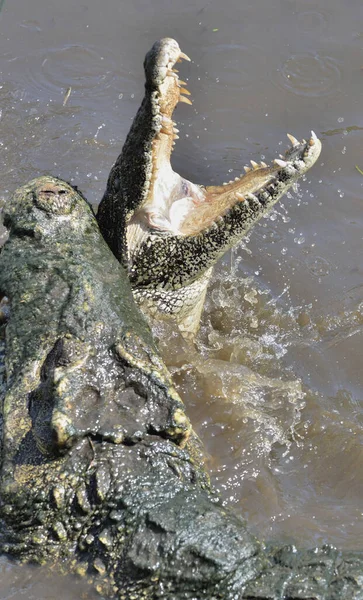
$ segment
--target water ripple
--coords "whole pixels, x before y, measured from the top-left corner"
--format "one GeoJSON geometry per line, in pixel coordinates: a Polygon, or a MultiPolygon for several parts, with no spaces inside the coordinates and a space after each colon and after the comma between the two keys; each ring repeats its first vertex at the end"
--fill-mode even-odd
{"type": "Polygon", "coordinates": [[[205,48],[205,63],[211,65],[206,74],[208,81],[208,91],[209,93],[214,85],[217,88],[226,87],[230,90],[242,90],[253,84],[256,78],[257,64],[262,68],[262,64],[258,54],[253,48],[249,48],[244,44],[222,44],[214,46],[209,46],[205,48]]]}
{"type": "Polygon", "coordinates": [[[322,56],[318,54],[302,53],[290,56],[280,69],[278,81],[280,85],[289,91],[297,95],[309,97],[317,97],[327,95],[337,90],[338,84],[341,77],[341,71],[335,60],[330,57],[322,56]]]}
{"type": "Polygon", "coordinates": [[[323,14],[317,11],[313,10],[308,10],[298,14],[297,21],[298,19],[298,25],[301,31],[307,32],[316,33],[320,31],[327,26],[327,17],[323,14]]]}
{"type": "Polygon", "coordinates": [[[58,48],[50,48],[26,57],[22,56],[10,59],[13,77],[17,82],[20,88],[24,90],[27,97],[31,95],[41,96],[43,92],[59,95],[60,91],[71,87],[75,91],[88,93],[92,89],[92,95],[102,93],[110,85],[116,74],[117,64],[114,56],[107,52],[100,52],[96,47],[73,44],[58,48]]]}
{"type": "Polygon", "coordinates": [[[110,57],[105,58],[97,49],[78,45],[70,46],[50,51],[47,57],[42,61],[42,74],[46,82],[57,87],[66,87],[71,86],[75,88],[85,88],[90,89],[108,81],[112,76],[112,70],[109,68],[115,66],[110,64],[110,57]]]}

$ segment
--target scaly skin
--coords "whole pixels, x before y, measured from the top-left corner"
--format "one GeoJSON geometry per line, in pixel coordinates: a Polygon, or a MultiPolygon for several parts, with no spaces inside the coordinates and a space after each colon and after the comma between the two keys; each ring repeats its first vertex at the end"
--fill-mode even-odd
{"type": "Polygon", "coordinates": [[[102,238],[89,207],[81,195],[63,181],[44,176],[19,189],[5,210],[5,222],[10,236],[0,256],[0,293],[8,298],[10,308],[5,337],[5,382],[0,387],[1,462],[0,467],[0,549],[24,561],[46,562],[87,577],[105,597],[123,600],[258,600],[357,600],[363,597],[363,553],[342,553],[330,547],[299,552],[292,546],[267,548],[249,533],[242,519],[224,507],[210,489],[202,461],[199,442],[191,429],[182,404],[157,353],[149,330],[134,302],[125,270],[119,265],[102,238]]]}
{"type": "Polygon", "coordinates": [[[265,215],[289,188],[314,165],[321,151],[321,144],[313,132],[309,142],[300,142],[289,135],[292,146],[282,159],[276,159],[272,166],[251,161],[252,167],[245,167],[246,173],[233,181],[219,186],[204,186],[194,184],[173,171],[169,160],[178,131],[172,120],[174,109],[179,101],[191,103],[174,68],[175,63],[189,58],[182,53],[176,41],[166,38],[154,44],[145,59],[145,96],[131,128],[122,151],[111,171],[105,194],[101,202],[97,218],[103,235],[117,258],[126,263],[135,299],[146,313],[173,315],[182,331],[194,334],[198,327],[207,287],[214,264],[226,251],[239,241],[260,218],[265,215]]]}

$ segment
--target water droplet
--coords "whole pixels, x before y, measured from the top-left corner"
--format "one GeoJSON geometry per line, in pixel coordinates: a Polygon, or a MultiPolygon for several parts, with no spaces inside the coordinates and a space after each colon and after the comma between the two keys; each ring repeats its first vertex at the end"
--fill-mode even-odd
{"type": "Polygon", "coordinates": [[[295,243],[299,245],[300,245],[305,242],[305,240],[304,236],[300,235],[299,237],[295,237],[294,240],[295,243]]]}

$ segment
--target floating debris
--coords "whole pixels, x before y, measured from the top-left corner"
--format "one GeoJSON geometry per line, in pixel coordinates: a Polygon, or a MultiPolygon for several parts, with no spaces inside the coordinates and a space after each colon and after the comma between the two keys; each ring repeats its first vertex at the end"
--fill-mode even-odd
{"type": "Polygon", "coordinates": [[[63,101],[63,105],[64,107],[67,103],[72,91],[72,87],[71,86],[67,88],[63,101]]]}

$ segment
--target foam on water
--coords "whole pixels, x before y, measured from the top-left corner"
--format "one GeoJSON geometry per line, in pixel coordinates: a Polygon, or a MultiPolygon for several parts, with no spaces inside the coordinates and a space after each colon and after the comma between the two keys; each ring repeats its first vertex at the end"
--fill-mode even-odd
{"type": "Polygon", "coordinates": [[[314,311],[310,305],[293,307],[289,303],[289,289],[275,299],[259,282],[257,276],[241,277],[241,253],[230,257],[231,265],[229,275],[224,272],[225,264],[218,267],[209,288],[201,330],[195,343],[187,342],[168,323],[156,323],[154,327],[164,358],[190,413],[192,421],[206,447],[212,480],[226,504],[238,504],[263,537],[291,540],[297,535],[302,542],[313,539],[318,543],[333,541],[347,547],[356,547],[356,540],[363,532],[360,522],[360,503],[358,493],[363,483],[356,470],[362,453],[356,445],[357,437],[362,437],[363,406],[342,389],[334,396],[318,392],[317,383],[311,375],[307,356],[300,365],[301,354],[311,353],[321,375],[331,381],[331,365],[325,355],[326,346],[333,347],[362,330],[363,318],[357,298],[363,289],[356,289],[351,311],[331,305],[331,315],[314,311]],[[348,525],[341,522],[342,494],[347,494],[347,483],[352,480],[349,497],[348,525]],[[354,542],[349,541],[348,530],[354,530],[354,542]],[[321,510],[322,495],[329,509],[321,510]],[[338,475],[341,469],[344,475],[341,479],[338,475]]]}

